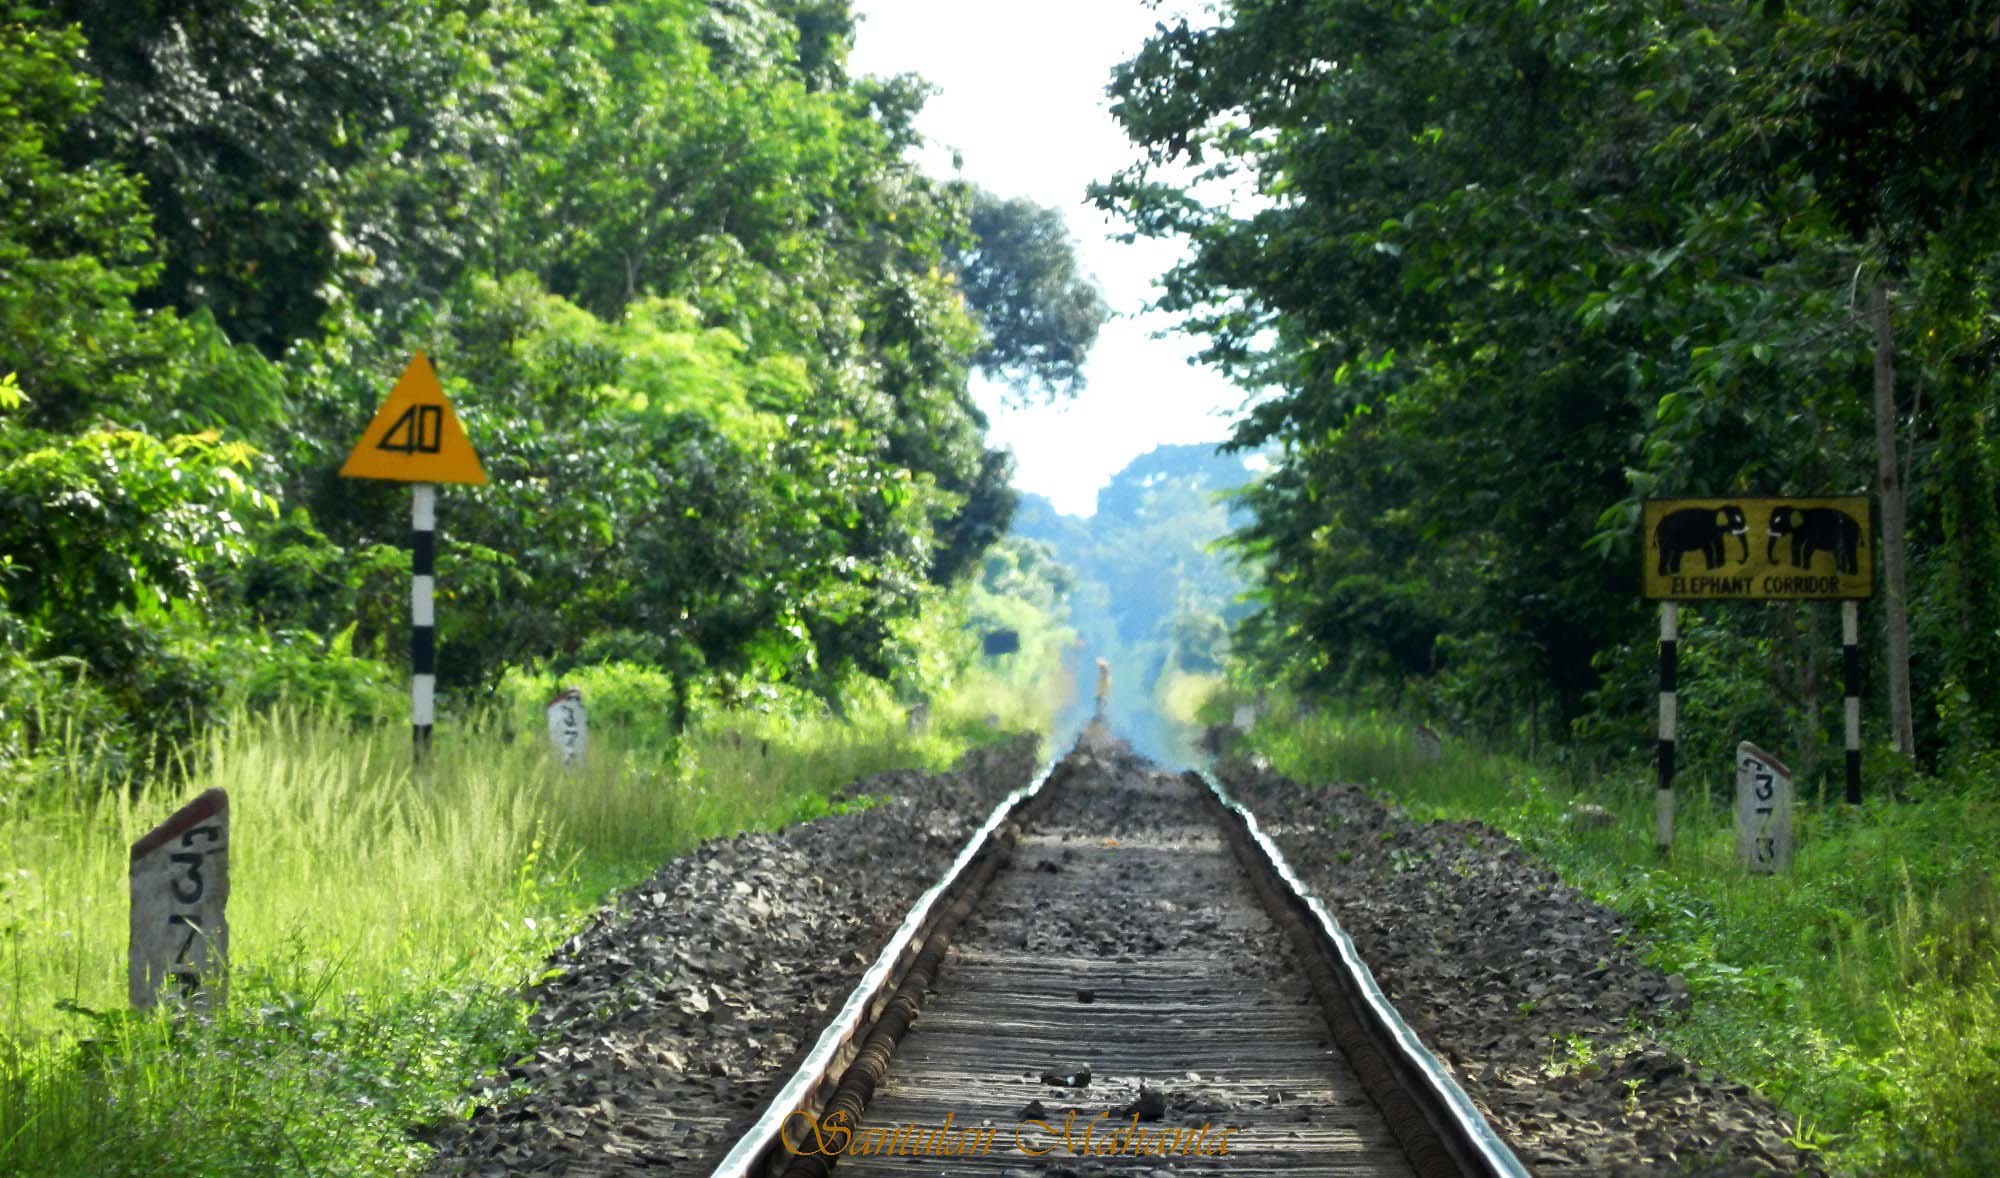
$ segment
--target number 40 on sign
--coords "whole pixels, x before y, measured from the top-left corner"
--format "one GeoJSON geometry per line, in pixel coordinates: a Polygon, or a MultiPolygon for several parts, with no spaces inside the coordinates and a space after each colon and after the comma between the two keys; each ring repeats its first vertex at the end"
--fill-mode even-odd
{"type": "Polygon", "coordinates": [[[413,483],[485,484],[488,478],[425,353],[417,352],[374,416],[339,472],[340,477],[377,479],[413,483]]]}

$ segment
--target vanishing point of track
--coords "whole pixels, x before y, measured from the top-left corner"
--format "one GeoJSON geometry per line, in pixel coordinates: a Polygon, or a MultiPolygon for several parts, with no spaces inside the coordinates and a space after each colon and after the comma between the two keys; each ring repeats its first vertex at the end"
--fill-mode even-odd
{"type": "Polygon", "coordinates": [[[1393,1175],[1525,1174],[1517,1160],[1391,1008],[1324,908],[1304,893],[1280,854],[1210,778],[1162,773],[1096,734],[997,809],[936,887],[926,894],[758,1121],[714,1167],[717,1175],[1061,1174],[1204,1171],[1238,1174],[1393,1175]]]}

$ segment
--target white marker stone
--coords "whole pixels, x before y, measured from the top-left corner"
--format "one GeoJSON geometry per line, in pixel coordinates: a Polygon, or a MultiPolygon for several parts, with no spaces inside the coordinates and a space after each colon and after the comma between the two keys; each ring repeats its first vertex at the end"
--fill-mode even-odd
{"type": "Polygon", "coordinates": [[[134,1009],[150,1009],[157,1003],[162,986],[200,1006],[226,997],[229,812],[225,791],[211,788],[136,842],[131,848],[130,871],[131,920],[129,946],[129,998],[134,1009]]]}
{"type": "Polygon", "coordinates": [[[1412,729],[1412,743],[1418,757],[1423,760],[1437,760],[1441,758],[1443,750],[1443,742],[1441,736],[1426,725],[1420,724],[1412,729]]]}
{"type": "Polygon", "coordinates": [[[1239,705],[1234,709],[1233,718],[1233,725],[1238,731],[1247,733],[1254,724],[1258,710],[1252,705],[1239,705]]]}
{"type": "Polygon", "coordinates": [[[587,741],[587,715],[580,691],[575,688],[565,688],[546,706],[550,737],[566,768],[573,769],[581,767],[585,757],[587,741]]]}
{"type": "Polygon", "coordinates": [[[1750,742],[1740,743],[1737,756],[1737,789],[1736,824],[1739,862],[1750,871],[1768,873],[1789,871],[1793,852],[1792,815],[1793,781],[1788,767],[1750,742]]]}

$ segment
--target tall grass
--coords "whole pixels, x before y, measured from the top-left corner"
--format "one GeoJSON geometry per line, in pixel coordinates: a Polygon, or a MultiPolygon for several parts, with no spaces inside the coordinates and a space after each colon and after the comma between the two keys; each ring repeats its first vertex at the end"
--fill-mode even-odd
{"type": "Polygon", "coordinates": [[[587,764],[573,773],[557,764],[544,733],[502,710],[441,729],[427,772],[413,773],[407,727],[354,729],[307,713],[242,716],[216,730],[179,786],[7,798],[0,820],[0,1171],[61,1174],[398,1173],[417,1167],[424,1152],[407,1127],[455,1113],[472,1078],[530,1047],[525,1010],[511,990],[609,889],[633,882],[705,837],[824,813],[829,789],[887,767],[942,767],[989,728],[950,706],[924,733],[910,733],[901,712],[877,700],[840,720],[803,710],[715,715],[681,741],[594,725],[587,764]],[[216,785],[229,791],[231,1002],[214,1016],[126,1015],[127,847],[194,793],[216,785]]]}
{"type": "Polygon", "coordinates": [[[1760,1087],[1799,1118],[1798,1140],[1825,1149],[1843,1173],[2000,1174],[2000,832],[1992,782],[1919,783],[1901,803],[1877,796],[1856,811],[1811,789],[1794,810],[1797,846],[1792,873],[1777,878],[1749,874],[1736,865],[1731,797],[1718,780],[1681,791],[1672,857],[1663,859],[1653,846],[1652,784],[1644,772],[1587,781],[1452,741],[1439,761],[1422,760],[1410,744],[1408,726],[1378,713],[1324,713],[1307,718],[1282,708],[1256,726],[1251,738],[1279,770],[1300,780],[1356,782],[1392,798],[1415,818],[1474,818],[1499,827],[1572,883],[1620,911],[1647,940],[1652,961],[1688,980],[1696,1005],[1687,1020],[1659,1029],[1666,1041],[1701,1061],[1760,1087]],[[1572,807],[1588,801],[1615,813],[1616,825],[1593,831],[1572,820],[1572,807]]]}

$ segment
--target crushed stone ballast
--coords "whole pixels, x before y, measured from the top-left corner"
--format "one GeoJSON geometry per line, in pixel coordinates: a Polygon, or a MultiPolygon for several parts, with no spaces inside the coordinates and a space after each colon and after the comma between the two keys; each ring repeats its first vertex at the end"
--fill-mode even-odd
{"type": "Polygon", "coordinates": [[[1247,811],[1211,775],[1164,773],[1103,736],[1086,735],[1074,751],[995,807],[936,885],[921,896],[828,1026],[748,1129],[712,1166],[718,1176],[909,1174],[1148,1172],[1149,1167],[1245,1173],[1524,1175],[1528,1171],[1389,1003],[1347,937],[1247,811]]]}

